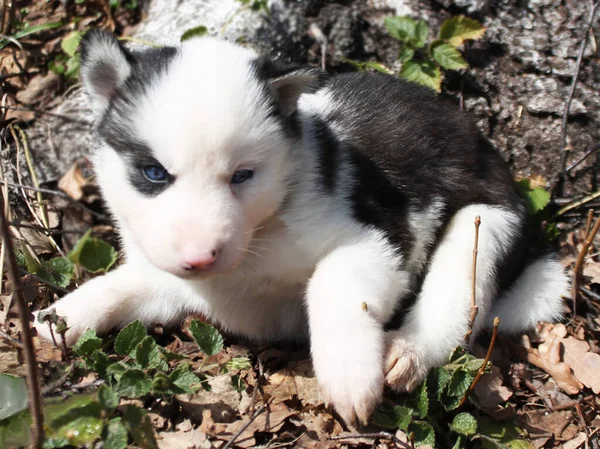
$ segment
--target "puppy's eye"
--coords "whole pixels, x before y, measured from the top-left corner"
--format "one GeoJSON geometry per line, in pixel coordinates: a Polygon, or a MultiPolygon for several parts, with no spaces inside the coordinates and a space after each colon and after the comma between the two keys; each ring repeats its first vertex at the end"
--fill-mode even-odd
{"type": "Polygon", "coordinates": [[[237,170],[233,175],[231,179],[231,183],[234,184],[240,184],[252,178],[254,174],[255,173],[251,170],[247,169],[240,169],[242,170],[237,170]]]}
{"type": "Polygon", "coordinates": [[[168,182],[169,174],[165,168],[159,165],[151,165],[143,167],[143,172],[145,176],[150,182],[157,183],[163,183],[168,182]]]}

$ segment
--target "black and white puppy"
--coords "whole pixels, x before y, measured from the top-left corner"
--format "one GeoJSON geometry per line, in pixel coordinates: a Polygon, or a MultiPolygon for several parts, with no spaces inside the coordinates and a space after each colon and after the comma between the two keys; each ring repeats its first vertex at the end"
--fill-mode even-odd
{"type": "Polygon", "coordinates": [[[385,75],[366,73],[346,74],[329,78],[319,69],[282,65],[242,47],[212,38],[193,39],[178,47],[129,52],[110,34],[92,30],[81,40],[82,80],[94,110],[99,147],[94,160],[99,183],[122,237],[127,262],[110,273],[89,282],[54,305],[71,327],[66,336],[70,345],[89,327],[101,333],[140,318],[144,323],[176,324],[190,313],[201,313],[226,331],[260,342],[310,340],[315,371],[326,397],[347,422],[366,422],[381,398],[385,382],[397,390],[412,390],[432,367],[443,364],[454,347],[463,343],[469,325],[474,218],[481,215],[476,291],[479,310],[475,333],[499,315],[503,332],[519,332],[532,327],[540,320],[555,320],[561,316],[561,296],[567,289],[567,279],[559,263],[550,256],[530,257],[525,208],[506,165],[467,116],[426,89],[385,75]],[[406,310],[400,328],[390,330],[390,323],[402,308],[406,310]]]}

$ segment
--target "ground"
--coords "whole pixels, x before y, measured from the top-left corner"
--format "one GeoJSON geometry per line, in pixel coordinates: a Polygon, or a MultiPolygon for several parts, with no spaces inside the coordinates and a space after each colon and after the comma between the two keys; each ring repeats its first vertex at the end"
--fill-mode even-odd
{"type": "MultiPolygon", "coordinates": [[[[153,328],[150,337],[136,325],[102,340],[90,335],[70,353],[34,338],[46,415],[47,447],[81,446],[102,440],[103,447],[253,447],[404,447],[430,445],[438,447],[600,447],[600,347],[600,256],[594,207],[597,201],[600,95],[597,89],[600,75],[594,31],[599,19],[589,20],[591,3],[573,0],[553,1],[408,0],[395,10],[391,1],[274,2],[267,14],[258,2],[239,2],[260,24],[253,38],[266,49],[293,54],[296,60],[320,65],[324,49],[327,69],[332,72],[355,70],[348,60],[377,62],[397,73],[400,42],[387,32],[382,21],[406,7],[413,18],[425,20],[434,34],[446,18],[465,14],[488,27],[484,39],[466,42],[461,50],[470,68],[445,72],[441,91],[477,117],[478,125],[511,164],[516,178],[529,180],[525,189],[544,234],[556,244],[565,267],[573,277],[577,264],[581,270],[572,296],[565,299],[566,322],[557,325],[541,323],[536,331],[517,340],[499,339],[491,346],[489,334],[476,341],[471,355],[458,353],[410,396],[388,394],[368,429],[348,429],[323,402],[305,350],[297,348],[258,348],[228,337],[190,317],[176,333],[153,328]],[[468,393],[488,351],[492,364],[468,393]],[[329,39],[324,47],[308,34],[315,26],[329,39]],[[578,77],[566,122],[562,117],[576,73],[578,77]],[[577,67],[584,36],[588,42],[577,67]]],[[[102,205],[87,158],[89,142],[77,136],[88,135],[90,126],[86,114],[65,114],[62,104],[77,102],[77,32],[92,26],[110,29],[120,36],[135,36],[147,13],[134,1],[38,1],[5,2],[1,34],[15,39],[0,40],[0,82],[2,86],[1,134],[2,176],[2,196],[16,248],[24,297],[34,310],[44,307],[85,281],[118,263],[118,240],[102,205]]],[[[7,263],[3,263],[0,303],[0,373],[25,376],[23,337],[7,263]]],[[[24,419],[22,380],[0,375],[0,447],[25,444],[18,430],[24,419]]]]}

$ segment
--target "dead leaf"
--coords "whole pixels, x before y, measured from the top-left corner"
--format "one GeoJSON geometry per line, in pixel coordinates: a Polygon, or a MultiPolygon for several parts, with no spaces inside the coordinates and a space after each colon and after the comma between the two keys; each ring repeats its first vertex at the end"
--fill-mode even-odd
{"type": "Polygon", "coordinates": [[[576,449],[580,447],[584,444],[587,439],[587,436],[585,432],[581,432],[573,439],[563,444],[563,449],[576,449]]]}
{"type": "Polygon", "coordinates": [[[12,295],[0,295],[0,325],[4,324],[7,318],[12,301],[12,295]]]}
{"type": "Polygon", "coordinates": [[[211,386],[211,391],[201,390],[194,394],[177,396],[178,401],[181,403],[182,408],[188,415],[193,422],[198,423],[202,422],[204,410],[210,410],[212,419],[218,423],[229,423],[233,422],[238,414],[238,410],[240,406],[240,393],[234,389],[229,375],[221,375],[210,379],[207,383],[211,386]]]}
{"type": "MultiPolygon", "coordinates": [[[[97,187],[89,159],[83,158],[76,161],[65,175],[60,180],[58,186],[65,193],[75,200],[82,200],[87,193],[97,193],[98,188],[97,187]]],[[[86,198],[90,202],[94,199],[86,198]]]]}
{"type": "MultiPolygon", "coordinates": [[[[255,432],[270,432],[275,433],[280,430],[288,419],[296,414],[296,412],[288,408],[283,404],[271,406],[270,414],[265,411],[255,418],[236,440],[235,445],[243,448],[247,448],[257,445],[254,436],[255,432]]],[[[251,418],[247,416],[244,420],[239,420],[233,423],[229,424],[225,433],[217,436],[220,439],[228,440],[240,430],[244,426],[245,426],[251,418]]]]}
{"type": "Polygon", "coordinates": [[[270,375],[268,379],[268,383],[264,386],[264,390],[272,399],[274,403],[279,403],[287,400],[295,396],[305,405],[318,405],[323,404],[323,397],[312,367],[310,360],[307,360],[287,369],[282,370],[270,375]]]}
{"type": "Polygon", "coordinates": [[[25,376],[26,372],[25,365],[19,360],[19,356],[16,348],[8,343],[2,338],[0,338],[0,373],[6,373],[18,376],[25,376]]]}
{"type": "Polygon", "coordinates": [[[492,371],[483,375],[475,387],[474,392],[480,406],[485,409],[494,409],[503,404],[513,395],[512,391],[503,385],[503,379],[501,371],[497,366],[492,366],[492,371]]]}
{"type": "Polygon", "coordinates": [[[583,272],[584,276],[590,278],[590,283],[595,283],[600,284],[600,263],[591,261],[585,265],[583,272]]]}
{"type": "Polygon", "coordinates": [[[35,76],[30,80],[25,89],[19,91],[16,95],[17,100],[21,103],[28,105],[38,103],[42,100],[44,94],[55,89],[59,85],[60,79],[58,75],[51,71],[48,71],[46,75],[39,74],[35,76]]]}
{"type": "Polygon", "coordinates": [[[227,430],[227,425],[222,423],[215,423],[212,417],[212,412],[209,408],[202,411],[202,420],[201,424],[199,428],[202,432],[208,435],[213,435],[222,433],[227,430]]]}
{"type": "Polygon", "coordinates": [[[587,387],[593,390],[595,394],[600,394],[600,355],[589,352],[590,347],[587,342],[578,340],[573,337],[569,337],[561,341],[564,347],[564,359],[566,363],[570,365],[576,377],[587,387]]]}
{"type": "Polygon", "coordinates": [[[207,449],[212,447],[212,446],[206,435],[198,428],[194,429],[191,424],[190,420],[185,420],[184,422],[177,426],[175,431],[159,432],[158,435],[157,441],[159,449],[189,449],[187,448],[207,449]]]}

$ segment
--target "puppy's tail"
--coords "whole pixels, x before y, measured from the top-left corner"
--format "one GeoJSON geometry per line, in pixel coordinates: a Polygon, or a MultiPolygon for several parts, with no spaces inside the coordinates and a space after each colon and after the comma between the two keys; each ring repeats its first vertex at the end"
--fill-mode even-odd
{"type": "Polygon", "coordinates": [[[501,294],[494,304],[487,317],[486,327],[491,327],[494,317],[498,316],[500,320],[499,331],[506,333],[518,333],[535,328],[538,321],[547,321],[551,322],[559,320],[563,317],[563,296],[568,294],[570,281],[559,261],[553,256],[545,256],[534,260],[529,264],[511,286],[501,294]]]}

